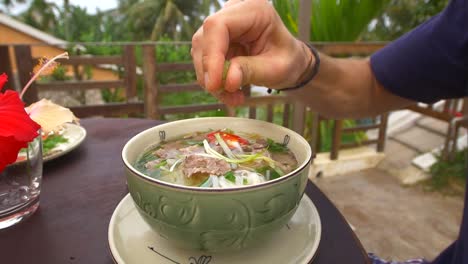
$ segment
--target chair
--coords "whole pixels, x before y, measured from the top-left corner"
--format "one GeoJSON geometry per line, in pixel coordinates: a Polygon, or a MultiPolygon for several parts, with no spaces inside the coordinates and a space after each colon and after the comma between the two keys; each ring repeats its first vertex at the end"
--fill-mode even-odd
{"type": "Polygon", "coordinates": [[[459,129],[463,127],[468,128],[468,115],[466,114],[468,109],[468,98],[463,98],[461,99],[454,99],[444,100],[439,103],[436,108],[436,104],[422,105],[424,104],[416,104],[408,107],[408,109],[433,118],[443,121],[447,123],[447,131],[444,135],[445,139],[441,155],[442,159],[447,160],[452,158],[457,149],[457,141],[459,133],[459,129]]]}

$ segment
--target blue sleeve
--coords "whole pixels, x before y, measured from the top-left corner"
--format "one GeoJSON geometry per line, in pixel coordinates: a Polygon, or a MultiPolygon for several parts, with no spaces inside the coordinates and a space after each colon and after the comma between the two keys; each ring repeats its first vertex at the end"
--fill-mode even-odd
{"type": "Polygon", "coordinates": [[[452,0],[445,10],[425,23],[393,42],[371,56],[371,68],[376,78],[388,91],[399,96],[421,102],[430,103],[443,99],[467,96],[468,84],[468,0],[452,0]]]}

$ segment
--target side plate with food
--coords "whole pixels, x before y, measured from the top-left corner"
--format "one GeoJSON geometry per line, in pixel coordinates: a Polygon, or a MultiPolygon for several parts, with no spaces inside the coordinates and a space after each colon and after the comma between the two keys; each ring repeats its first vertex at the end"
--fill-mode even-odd
{"type": "MultiPolygon", "coordinates": [[[[63,129],[58,133],[53,135],[43,136],[43,161],[45,162],[59,157],[71,151],[77,147],[83,142],[86,137],[86,130],[82,126],[75,124],[67,123],[63,125],[63,129]]],[[[22,151],[19,154],[16,162],[23,162],[26,158],[26,153],[22,151]]]]}

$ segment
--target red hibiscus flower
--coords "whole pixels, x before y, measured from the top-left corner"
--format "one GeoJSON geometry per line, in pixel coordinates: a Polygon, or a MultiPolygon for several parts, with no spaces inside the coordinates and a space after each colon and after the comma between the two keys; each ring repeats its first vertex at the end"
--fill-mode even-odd
{"type": "MultiPolygon", "coordinates": [[[[16,161],[20,149],[27,147],[27,143],[32,141],[36,136],[37,138],[40,126],[31,119],[24,109],[24,104],[19,97],[18,93],[14,91],[9,90],[4,93],[0,93],[0,169],[0,173],[7,165],[16,161]]],[[[2,74],[0,77],[0,92],[7,79],[6,74],[2,74]]]]}

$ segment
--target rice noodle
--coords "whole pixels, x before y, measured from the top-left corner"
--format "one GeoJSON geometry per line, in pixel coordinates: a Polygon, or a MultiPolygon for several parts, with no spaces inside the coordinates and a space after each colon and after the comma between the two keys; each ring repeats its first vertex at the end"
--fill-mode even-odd
{"type": "Polygon", "coordinates": [[[237,184],[232,182],[228,180],[223,176],[221,176],[217,179],[219,180],[219,184],[221,188],[230,188],[239,186],[237,184]]]}
{"type": "Polygon", "coordinates": [[[210,176],[212,183],[212,187],[214,188],[218,188],[220,187],[219,182],[218,176],[210,175],[210,176]]]}
{"type": "Polygon", "coordinates": [[[174,172],[173,171],[177,165],[181,162],[182,162],[183,159],[179,159],[175,161],[172,165],[169,170],[170,172],[174,172]]]}

